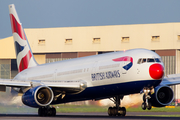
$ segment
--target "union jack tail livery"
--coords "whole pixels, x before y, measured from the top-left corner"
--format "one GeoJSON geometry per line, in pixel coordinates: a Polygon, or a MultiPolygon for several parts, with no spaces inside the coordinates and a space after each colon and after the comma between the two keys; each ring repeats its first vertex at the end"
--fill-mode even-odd
{"type": "Polygon", "coordinates": [[[15,8],[16,7],[12,4],[13,5],[9,5],[10,18],[11,22],[12,31],[14,40],[14,43],[16,51],[16,56],[17,60],[18,70],[20,72],[28,68],[33,67],[38,65],[34,58],[31,50],[27,39],[26,40],[26,36],[17,14],[15,8]]]}

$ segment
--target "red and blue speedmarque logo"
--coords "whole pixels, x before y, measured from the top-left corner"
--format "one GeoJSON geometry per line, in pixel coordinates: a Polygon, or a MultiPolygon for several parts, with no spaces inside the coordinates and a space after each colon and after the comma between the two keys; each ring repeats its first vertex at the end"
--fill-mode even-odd
{"type": "Polygon", "coordinates": [[[133,58],[129,56],[126,56],[122,57],[113,59],[113,61],[118,62],[124,61],[131,62],[127,64],[128,65],[126,65],[122,67],[126,70],[128,70],[132,67],[133,63],[133,58]]]}

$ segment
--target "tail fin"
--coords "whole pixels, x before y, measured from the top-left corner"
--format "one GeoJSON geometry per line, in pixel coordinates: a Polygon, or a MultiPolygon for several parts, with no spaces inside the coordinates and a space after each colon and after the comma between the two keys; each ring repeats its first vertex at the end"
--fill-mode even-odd
{"type": "Polygon", "coordinates": [[[12,5],[9,5],[10,21],[11,21],[12,33],[13,33],[14,43],[16,51],[16,55],[18,70],[20,72],[28,68],[33,67],[38,65],[34,58],[31,50],[27,39],[26,38],[25,33],[18,17],[14,4],[10,4],[12,5]]]}

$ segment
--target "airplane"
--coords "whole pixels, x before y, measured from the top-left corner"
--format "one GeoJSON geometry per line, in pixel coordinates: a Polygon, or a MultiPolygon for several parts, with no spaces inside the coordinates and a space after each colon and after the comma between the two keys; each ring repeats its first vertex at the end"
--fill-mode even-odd
{"type": "Polygon", "coordinates": [[[114,102],[114,107],[108,107],[108,116],[126,116],[126,108],[121,106],[121,101],[125,95],[127,95],[139,93],[144,94],[143,97],[142,109],[146,109],[150,110],[152,106],[159,107],[163,107],[170,104],[174,98],[174,93],[170,86],[180,83],[179,79],[180,75],[176,74],[165,77],[164,74],[164,65],[159,55],[150,50],[140,48],[123,51],[114,52],[91,56],[67,60],[44,64],[38,64],[35,60],[21,23],[17,14],[14,4],[10,4],[9,7],[9,11],[11,24],[15,47],[18,70],[18,74],[12,79],[0,79],[0,91],[5,91],[6,86],[11,87],[15,91],[22,94],[22,102],[29,107],[38,108],[38,116],[56,116],[56,109],[52,105],[77,101],[92,100],[99,100],[108,98],[114,102]]]}

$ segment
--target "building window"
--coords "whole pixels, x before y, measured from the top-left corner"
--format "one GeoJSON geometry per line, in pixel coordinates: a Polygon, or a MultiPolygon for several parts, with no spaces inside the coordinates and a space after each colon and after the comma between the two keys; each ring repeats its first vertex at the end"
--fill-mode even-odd
{"type": "Polygon", "coordinates": [[[65,39],[65,44],[72,44],[72,39],[71,38],[69,39],[65,39]]]}
{"type": "Polygon", "coordinates": [[[180,40],[180,35],[177,35],[177,39],[180,40]]]}
{"type": "Polygon", "coordinates": [[[41,39],[39,40],[38,41],[38,45],[45,45],[45,39],[41,39]]]}
{"type": "Polygon", "coordinates": [[[160,36],[152,36],[152,41],[160,41],[160,36]]]}
{"type": "Polygon", "coordinates": [[[100,38],[93,38],[93,43],[100,43],[100,38]]]}
{"type": "Polygon", "coordinates": [[[129,39],[131,38],[127,37],[122,37],[122,40],[120,41],[125,42],[129,42],[129,39]]]}

